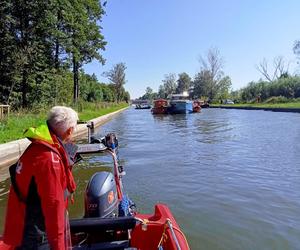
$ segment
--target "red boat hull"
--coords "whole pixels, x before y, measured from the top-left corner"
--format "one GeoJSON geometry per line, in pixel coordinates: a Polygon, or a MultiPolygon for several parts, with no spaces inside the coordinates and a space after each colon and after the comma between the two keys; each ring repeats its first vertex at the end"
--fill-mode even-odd
{"type": "MultiPolygon", "coordinates": [[[[136,214],[133,219],[136,219],[137,222],[133,228],[131,232],[130,242],[128,247],[135,248],[139,250],[156,250],[160,247],[165,250],[175,250],[179,249],[184,250],[188,250],[190,249],[187,241],[184,235],[176,221],[171,212],[167,206],[162,204],[157,204],[155,207],[155,214],[136,214]]],[[[0,250],[11,250],[14,248],[3,243],[0,237],[0,250]]],[[[106,249],[105,247],[101,248],[92,245],[91,243],[90,249],[106,249]]],[[[104,235],[101,233],[99,233],[99,240],[104,235]]],[[[86,230],[89,226],[85,223],[84,227],[86,230]]],[[[122,237],[121,232],[123,231],[119,231],[120,237],[122,237]]],[[[124,231],[124,232],[126,236],[126,231],[124,231]]],[[[89,218],[92,219],[97,219],[95,218],[89,218]]],[[[97,231],[96,226],[95,229],[97,231]]]]}
{"type": "Polygon", "coordinates": [[[151,110],[153,114],[167,114],[167,107],[156,107],[158,108],[154,108],[151,110]]]}
{"type": "Polygon", "coordinates": [[[131,234],[131,246],[141,250],[158,249],[159,246],[162,246],[164,250],[173,250],[178,249],[177,244],[179,245],[180,249],[184,250],[188,250],[189,248],[187,241],[184,235],[180,229],[176,221],[171,212],[167,206],[162,204],[157,204],[155,207],[155,214],[137,214],[135,217],[144,222],[137,225],[133,230],[131,234]],[[170,228],[168,221],[171,222],[173,230],[170,228]]]}
{"type": "Polygon", "coordinates": [[[154,108],[151,110],[153,114],[167,114],[167,108],[168,104],[167,100],[163,99],[159,99],[154,101],[154,108]]]}

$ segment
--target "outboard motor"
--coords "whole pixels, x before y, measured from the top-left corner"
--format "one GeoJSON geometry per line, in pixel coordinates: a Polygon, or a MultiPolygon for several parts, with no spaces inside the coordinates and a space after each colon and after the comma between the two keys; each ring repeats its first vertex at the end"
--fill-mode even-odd
{"type": "Polygon", "coordinates": [[[85,213],[84,217],[99,217],[103,218],[108,217],[118,217],[118,204],[117,191],[115,182],[114,177],[112,173],[103,171],[104,172],[98,172],[93,175],[88,184],[86,189],[85,198],[85,213]]]}

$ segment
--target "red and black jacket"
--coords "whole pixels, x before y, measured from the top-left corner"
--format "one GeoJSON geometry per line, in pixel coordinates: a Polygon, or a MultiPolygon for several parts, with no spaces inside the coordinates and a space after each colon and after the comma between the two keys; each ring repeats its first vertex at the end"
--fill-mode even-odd
{"type": "Polygon", "coordinates": [[[52,141],[47,141],[31,138],[32,142],[21,157],[11,174],[12,178],[12,184],[9,195],[3,239],[5,243],[13,246],[17,249],[36,249],[38,245],[46,242],[50,245],[51,249],[66,249],[66,220],[65,218],[67,205],[66,192],[72,193],[75,189],[75,185],[71,171],[71,166],[69,166],[68,156],[62,144],[58,140],[55,135],[51,134],[52,141]]]}

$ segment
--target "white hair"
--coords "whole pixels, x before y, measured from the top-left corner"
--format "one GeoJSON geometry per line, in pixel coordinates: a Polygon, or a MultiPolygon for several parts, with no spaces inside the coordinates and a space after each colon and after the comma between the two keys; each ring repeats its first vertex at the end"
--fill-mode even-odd
{"type": "Polygon", "coordinates": [[[70,128],[76,129],[76,127],[78,119],[78,115],[76,111],[75,111],[71,108],[63,106],[55,106],[49,111],[48,115],[47,122],[51,130],[58,135],[60,135],[64,133],[70,128]]]}

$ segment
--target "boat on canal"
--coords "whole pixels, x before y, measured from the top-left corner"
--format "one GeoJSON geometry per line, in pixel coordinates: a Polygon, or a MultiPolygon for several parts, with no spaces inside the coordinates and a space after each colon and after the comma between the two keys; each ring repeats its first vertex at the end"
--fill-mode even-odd
{"type": "Polygon", "coordinates": [[[190,100],[187,92],[185,92],[181,94],[173,94],[169,96],[170,101],[169,102],[168,113],[173,114],[181,114],[192,113],[193,111],[193,102],[190,100]]]}
{"type": "MultiPolygon", "coordinates": [[[[110,155],[113,160],[113,168],[111,172],[103,171],[94,173],[87,185],[84,196],[84,218],[70,219],[70,229],[71,233],[72,249],[77,250],[95,250],[114,249],[147,250],[155,249],[166,250],[189,250],[189,245],[184,235],[167,205],[159,203],[155,205],[154,214],[145,214],[138,212],[136,205],[132,202],[124,191],[122,179],[126,174],[123,167],[119,165],[117,152],[118,144],[118,140],[114,133],[110,133],[100,139],[90,136],[93,128],[93,124],[89,124],[88,136],[89,140],[89,144],[66,145],[66,148],[72,153],[73,159],[77,162],[83,159],[86,154],[110,155]]],[[[0,249],[11,249],[6,245],[2,242],[0,236],[0,249]]]]}
{"type": "Polygon", "coordinates": [[[151,109],[151,105],[147,104],[137,104],[135,108],[136,109],[151,109]]]}
{"type": "Polygon", "coordinates": [[[153,101],[154,106],[151,110],[152,114],[167,114],[168,112],[168,101],[165,99],[158,99],[153,101]]]}
{"type": "Polygon", "coordinates": [[[122,179],[125,175],[124,167],[119,165],[117,153],[118,141],[115,135],[111,133],[100,139],[88,136],[90,144],[82,145],[78,145],[78,155],[94,153],[105,154],[110,154],[114,162],[113,173],[104,171],[98,172],[93,175],[87,185],[85,195],[85,209],[84,218],[74,219],[70,220],[70,226],[72,238],[73,249],[129,249],[150,250],[148,249],[175,250],[180,249],[185,250],[189,249],[188,243],[183,232],[181,230],[168,206],[164,204],[155,204],[154,213],[150,214],[139,213],[134,202],[131,201],[124,191],[122,179]]]}

